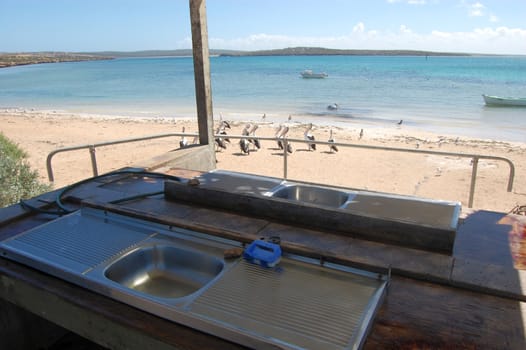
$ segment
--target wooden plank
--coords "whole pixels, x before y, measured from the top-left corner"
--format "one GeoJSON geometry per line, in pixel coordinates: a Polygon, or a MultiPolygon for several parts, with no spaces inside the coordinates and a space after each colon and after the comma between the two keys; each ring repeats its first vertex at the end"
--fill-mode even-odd
{"type": "Polygon", "coordinates": [[[524,331],[524,313],[525,303],[425,282],[417,282],[413,280],[394,276],[391,281],[386,299],[377,316],[366,343],[363,349],[526,349],[526,343],[524,331]]]}
{"type": "Polygon", "coordinates": [[[215,168],[215,160],[213,129],[212,88],[211,87],[207,24],[206,13],[206,0],[190,0],[190,12],[192,35],[192,41],[194,68],[194,74],[199,135],[200,145],[208,145],[211,153],[213,164],[210,168],[215,168]]]}

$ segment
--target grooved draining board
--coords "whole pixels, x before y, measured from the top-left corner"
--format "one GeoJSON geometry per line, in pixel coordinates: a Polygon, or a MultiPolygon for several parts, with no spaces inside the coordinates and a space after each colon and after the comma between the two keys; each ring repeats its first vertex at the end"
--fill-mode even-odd
{"type": "Polygon", "coordinates": [[[189,306],[190,312],[240,330],[275,340],[280,344],[308,349],[340,349],[353,348],[363,335],[361,327],[371,321],[369,312],[379,300],[379,289],[385,281],[321,267],[290,259],[284,259],[276,268],[265,268],[242,260],[235,266],[220,280],[208,289],[189,306]]]}

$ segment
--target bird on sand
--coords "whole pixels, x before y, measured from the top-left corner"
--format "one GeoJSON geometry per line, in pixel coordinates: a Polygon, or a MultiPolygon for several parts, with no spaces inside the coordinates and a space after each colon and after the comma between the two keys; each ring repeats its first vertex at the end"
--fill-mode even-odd
{"type": "MultiPolygon", "coordinates": [[[[188,146],[188,141],[185,135],[182,136],[182,138],[179,143],[180,148],[184,148],[188,146]]],[[[182,132],[184,135],[185,132],[185,128],[183,125],[182,132]]]]}
{"type": "Polygon", "coordinates": [[[278,146],[279,146],[281,150],[283,150],[285,146],[284,146],[286,142],[287,151],[288,153],[292,153],[293,151],[292,146],[290,142],[283,141],[287,136],[288,130],[289,132],[289,128],[288,126],[284,126],[281,128],[280,126],[280,131],[278,135],[278,146]]]}
{"type": "MultiPolygon", "coordinates": [[[[331,143],[335,143],[336,142],[334,137],[333,136],[333,131],[334,130],[330,129],[330,134],[328,142],[331,143]]],[[[329,147],[330,153],[337,152],[338,152],[338,149],[336,145],[334,145],[330,144],[329,147]]]]}
{"type": "Polygon", "coordinates": [[[402,125],[403,121],[403,119],[402,119],[396,124],[398,125],[402,125]]]}
{"type": "Polygon", "coordinates": [[[359,139],[363,139],[362,138],[364,134],[364,130],[362,128],[359,135],[359,139]]]}
{"type": "MultiPolygon", "coordinates": [[[[287,138],[287,134],[289,131],[289,127],[287,126],[286,125],[284,129],[283,127],[283,132],[281,133],[281,137],[282,139],[286,139],[287,138]]],[[[285,142],[287,145],[287,153],[292,153],[292,144],[290,142],[286,141],[285,142]]]]}
{"type": "MultiPolygon", "coordinates": [[[[311,134],[311,131],[313,127],[313,125],[311,122],[304,133],[304,139],[307,141],[315,141],[315,137],[311,134]]],[[[312,143],[308,143],[308,150],[311,151],[316,150],[316,144],[312,143]]]]}
{"type": "Polygon", "coordinates": [[[277,144],[280,150],[283,150],[283,143],[281,139],[280,138],[281,133],[284,127],[284,126],[280,124],[274,135],[277,139],[277,144]]]}
{"type": "MultiPolygon", "coordinates": [[[[219,136],[215,138],[215,143],[218,150],[225,149],[226,149],[226,143],[228,139],[223,138],[222,136],[219,136]]],[[[216,130],[215,134],[218,135],[226,135],[226,131],[224,129],[225,127],[222,121],[216,130]]]]}
{"type": "Polygon", "coordinates": [[[220,117],[219,119],[220,125],[223,125],[225,129],[226,128],[231,129],[231,127],[229,123],[227,122],[229,121],[223,120],[222,114],[220,112],[220,117]]]}
{"type": "MultiPolygon", "coordinates": [[[[250,146],[249,148],[250,143],[246,137],[244,137],[240,139],[239,143],[241,151],[245,154],[249,154],[250,152],[250,146]]],[[[243,136],[249,136],[249,129],[251,128],[251,124],[247,124],[243,130],[242,133],[243,136]]]]}
{"type": "MultiPolygon", "coordinates": [[[[248,141],[256,147],[254,148],[260,149],[261,147],[259,139],[255,138],[249,138],[248,141]]],[[[249,131],[249,135],[255,137],[255,132],[258,128],[258,125],[256,124],[255,123],[249,131]]]]}
{"type": "MultiPolygon", "coordinates": [[[[221,120],[220,122],[218,134],[227,136],[226,128],[231,129],[230,124],[226,121],[221,120]]],[[[224,141],[228,143],[230,143],[230,139],[228,138],[224,138],[224,141]]]]}

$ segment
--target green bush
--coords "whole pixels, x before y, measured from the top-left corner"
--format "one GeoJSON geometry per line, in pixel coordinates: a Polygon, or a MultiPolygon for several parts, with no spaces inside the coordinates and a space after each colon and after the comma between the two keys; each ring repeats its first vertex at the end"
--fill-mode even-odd
{"type": "Polygon", "coordinates": [[[21,200],[31,198],[51,189],[49,185],[38,182],[38,173],[31,169],[26,159],[27,154],[3,135],[4,134],[0,133],[0,207],[4,207],[18,202],[21,200]]]}

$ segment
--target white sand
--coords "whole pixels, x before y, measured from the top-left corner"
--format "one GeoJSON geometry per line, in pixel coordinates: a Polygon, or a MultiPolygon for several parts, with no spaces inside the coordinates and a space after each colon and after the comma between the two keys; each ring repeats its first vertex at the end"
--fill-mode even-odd
{"type": "MultiPolygon", "coordinates": [[[[380,151],[367,149],[340,147],[338,153],[329,153],[327,146],[319,145],[315,152],[308,152],[305,144],[293,143],[294,151],[288,158],[288,178],[312,182],[438,199],[461,201],[463,207],[467,207],[472,169],[470,159],[463,157],[380,151]]],[[[0,110],[0,131],[28,153],[31,166],[39,172],[42,181],[47,181],[46,158],[50,151],[65,147],[160,134],[181,132],[183,125],[189,133],[197,132],[197,121],[165,119],[144,119],[120,117],[76,115],[49,111],[10,110],[0,110]]],[[[474,203],[475,208],[507,212],[518,204],[526,205],[526,144],[470,139],[453,135],[440,135],[406,130],[403,126],[386,129],[367,129],[359,140],[359,129],[332,128],[337,142],[366,145],[496,156],[510,159],[515,165],[515,182],[511,193],[506,191],[510,167],[505,162],[494,160],[480,160],[479,164],[474,203]]],[[[227,149],[216,153],[218,168],[278,177],[283,177],[283,157],[275,141],[262,141],[262,148],[248,155],[242,155],[235,139],[227,149]]],[[[97,148],[99,174],[131,165],[140,160],[172,150],[179,147],[179,138],[169,138],[97,148]]],[[[57,188],[91,176],[90,156],[88,149],[54,155],[52,163],[57,188]]],[[[267,117],[264,124],[261,120],[253,120],[259,124],[257,135],[271,137],[280,123],[288,122],[267,117]]],[[[302,139],[305,126],[298,122],[290,122],[289,139],[302,139]]],[[[315,126],[313,133],[317,140],[327,141],[330,127],[326,126],[315,126]]],[[[240,135],[245,123],[236,120],[228,132],[232,135],[240,135]]]]}

